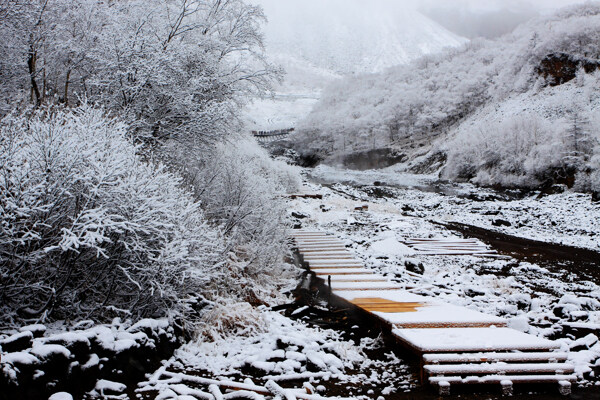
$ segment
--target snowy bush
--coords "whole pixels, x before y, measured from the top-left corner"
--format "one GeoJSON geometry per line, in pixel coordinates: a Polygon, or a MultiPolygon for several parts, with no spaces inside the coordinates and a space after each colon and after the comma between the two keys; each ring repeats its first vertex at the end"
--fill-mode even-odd
{"type": "Polygon", "coordinates": [[[104,320],[117,315],[134,318],[185,311],[187,294],[201,292],[204,284],[213,277],[215,266],[223,249],[220,232],[206,223],[203,213],[191,195],[180,188],[180,179],[163,168],[142,161],[136,153],[138,149],[126,137],[127,126],[104,116],[102,112],[85,105],[71,112],[55,110],[38,111],[28,116],[10,115],[0,122],[0,303],[4,324],[18,318],[39,320],[91,318],[104,320]]]}
{"type": "Polygon", "coordinates": [[[218,286],[231,288],[231,278],[243,298],[247,296],[256,301],[256,295],[261,298],[275,294],[274,287],[292,276],[283,262],[283,257],[289,252],[286,240],[287,218],[285,203],[283,196],[287,192],[297,191],[300,185],[300,177],[297,171],[282,161],[272,160],[266,151],[259,146],[255,140],[241,138],[236,142],[227,142],[216,145],[209,154],[198,159],[195,165],[190,162],[191,157],[186,157],[189,170],[188,175],[194,176],[192,185],[205,210],[206,216],[220,225],[227,238],[230,254],[229,263],[230,275],[226,278],[230,283],[218,282],[218,286]],[[266,292],[260,295],[261,290],[266,292]]]}
{"type": "Polygon", "coordinates": [[[561,140],[562,127],[551,124],[535,115],[524,115],[508,121],[500,122],[495,125],[485,124],[463,130],[454,141],[448,144],[449,150],[447,164],[443,174],[446,179],[470,180],[483,185],[517,186],[532,187],[552,178],[546,174],[568,167],[564,164],[564,144],[561,140]]]}

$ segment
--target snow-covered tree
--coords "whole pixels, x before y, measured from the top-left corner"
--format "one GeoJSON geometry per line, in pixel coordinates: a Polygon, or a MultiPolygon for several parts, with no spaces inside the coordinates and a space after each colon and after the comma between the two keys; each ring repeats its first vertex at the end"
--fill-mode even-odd
{"type": "Polygon", "coordinates": [[[4,102],[13,102],[20,88],[22,97],[29,97],[34,106],[51,103],[76,104],[80,98],[86,98],[128,118],[138,136],[153,140],[196,137],[213,138],[223,136],[236,121],[237,109],[250,94],[262,94],[280,71],[266,61],[262,47],[261,23],[265,20],[262,9],[239,0],[129,0],[114,2],[94,0],[26,0],[22,3],[3,0],[1,30],[7,41],[3,48],[2,79],[13,88],[4,94],[4,102]]]}

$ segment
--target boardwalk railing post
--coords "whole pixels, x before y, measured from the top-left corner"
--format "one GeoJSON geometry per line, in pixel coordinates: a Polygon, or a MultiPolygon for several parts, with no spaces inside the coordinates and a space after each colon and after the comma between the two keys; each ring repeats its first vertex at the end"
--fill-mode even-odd
{"type": "Polygon", "coordinates": [[[328,299],[328,307],[330,311],[331,309],[331,294],[332,290],[331,281],[331,275],[328,275],[328,284],[329,288],[328,299]]]}

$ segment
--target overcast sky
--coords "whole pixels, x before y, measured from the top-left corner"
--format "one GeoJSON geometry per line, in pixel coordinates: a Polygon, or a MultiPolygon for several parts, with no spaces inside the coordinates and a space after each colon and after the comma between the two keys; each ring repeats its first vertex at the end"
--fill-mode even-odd
{"type": "Polygon", "coordinates": [[[417,9],[454,33],[469,38],[482,37],[493,38],[511,31],[518,25],[538,15],[548,13],[558,8],[578,3],[584,3],[586,0],[366,0],[333,0],[249,0],[264,5],[270,20],[281,19],[283,14],[291,13],[296,19],[301,20],[312,13],[323,15],[331,13],[339,17],[345,12],[362,9],[369,15],[365,8],[389,10],[391,14],[396,14],[401,18],[407,8],[417,9]]]}
{"type": "Polygon", "coordinates": [[[512,31],[515,27],[541,14],[547,14],[559,8],[579,3],[584,3],[584,0],[422,0],[416,2],[420,10],[451,31],[462,36],[469,38],[482,37],[493,38],[512,31]]]}

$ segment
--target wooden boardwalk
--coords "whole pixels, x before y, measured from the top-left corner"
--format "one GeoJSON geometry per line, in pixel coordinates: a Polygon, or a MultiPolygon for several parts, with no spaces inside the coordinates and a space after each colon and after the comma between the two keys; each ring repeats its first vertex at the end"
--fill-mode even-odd
{"type": "Polygon", "coordinates": [[[295,128],[287,128],[289,129],[284,129],[268,131],[252,131],[252,135],[258,140],[262,142],[268,142],[282,140],[286,140],[295,130],[295,128]]]}
{"type": "Polygon", "coordinates": [[[433,256],[446,255],[452,256],[461,255],[467,255],[483,257],[502,257],[495,251],[490,249],[483,243],[476,239],[446,238],[411,238],[403,243],[415,250],[417,255],[429,255],[433,256]]]}
{"type": "Polygon", "coordinates": [[[302,186],[299,190],[298,192],[292,193],[287,194],[286,198],[287,197],[291,199],[305,198],[308,199],[322,199],[323,195],[319,193],[312,191],[309,187],[305,186],[302,186]]]}
{"type": "MultiPolygon", "coordinates": [[[[567,354],[558,352],[560,344],[508,328],[505,319],[445,303],[432,298],[409,293],[405,288],[368,269],[347,250],[343,242],[331,235],[319,231],[294,230],[291,236],[304,263],[315,275],[330,284],[332,295],[371,314],[388,326],[399,342],[419,355],[422,361],[421,375],[424,383],[437,386],[441,394],[449,394],[452,385],[467,384],[500,385],[505,394],[512,394],[513,384],[530,383],[556,384],[562,394],[570,394],[571,384],[576,378],[573,365],[566,362],[567,354]]],[[[472,241],[457,243],[447,241],[442,244],[440,253],[460,254],[486,252],[477,242],[472,241]]],[[[438,251],[439,243],[430,247],[428,242],[424,249],[433,252],[438,251]]]]}

